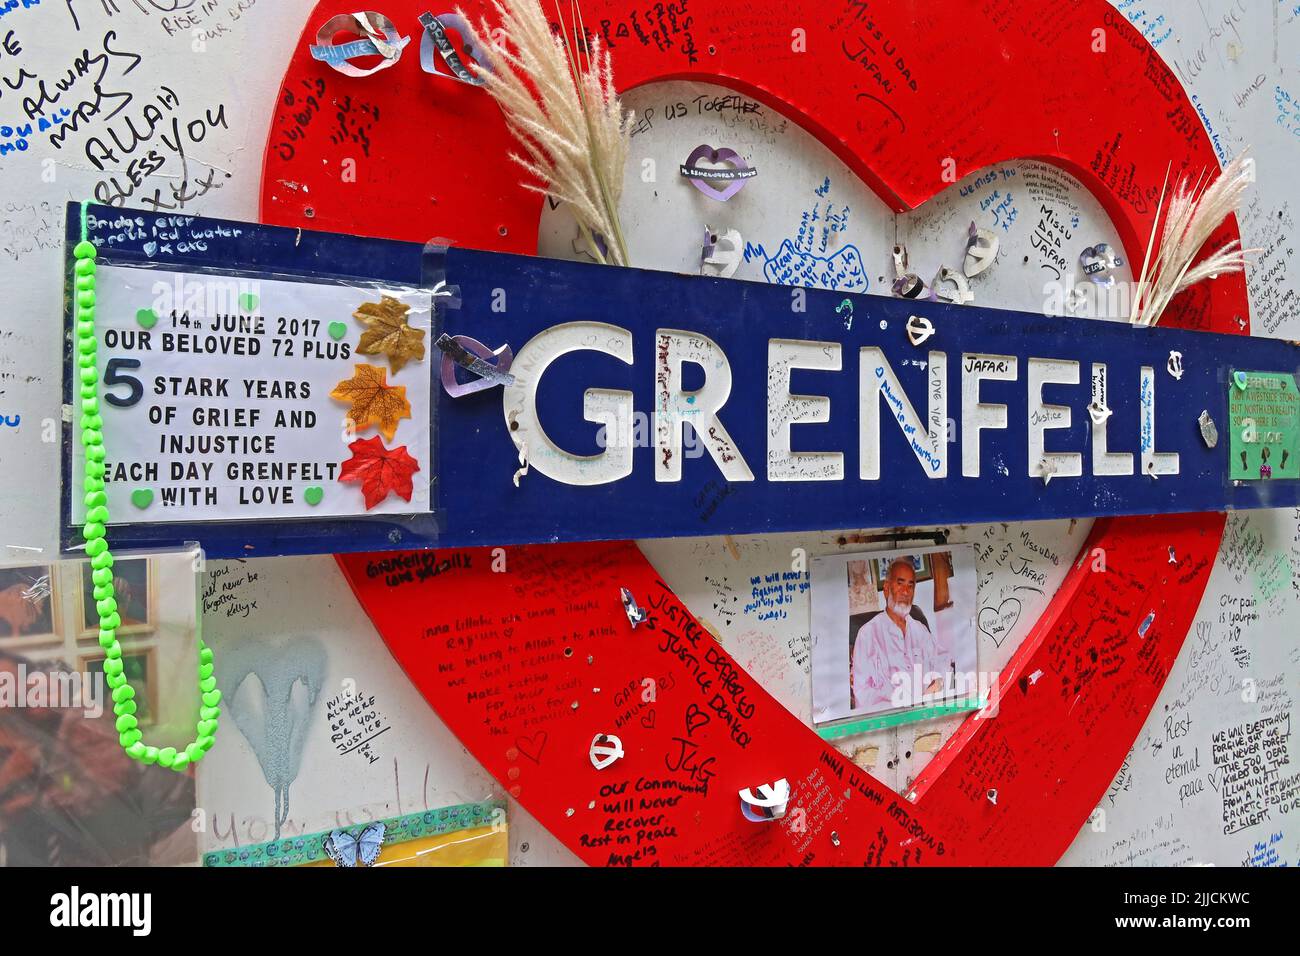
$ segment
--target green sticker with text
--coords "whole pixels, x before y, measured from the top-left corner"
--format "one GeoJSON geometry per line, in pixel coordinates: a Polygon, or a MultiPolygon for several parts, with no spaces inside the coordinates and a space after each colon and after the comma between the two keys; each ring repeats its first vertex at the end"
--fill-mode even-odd
{"type": "Polygon", "coordinates": [[[1248,371],[1235,373],[1229,384],[1230,477],[1234,480],[1258,480],[1300,478],[1300,397],[1293,374],[1248,371]]]}

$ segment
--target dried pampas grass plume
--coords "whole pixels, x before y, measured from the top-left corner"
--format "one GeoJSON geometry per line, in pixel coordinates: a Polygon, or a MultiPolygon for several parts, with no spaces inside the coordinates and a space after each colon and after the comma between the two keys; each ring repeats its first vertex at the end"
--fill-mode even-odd
{"type": "Polygon", "coordinates": [[[585,241],[597,261],[628,266],[628,255],[618,214],[631,131],[630,114],[624,114],[614,88],[608,50],[596,38],[585,44],[586,31],[573,0],[567,25],[557,3],[556,14],[563,36],[555,37],[538,0],[508,0],[494,3],[501,25],[494,31],[482,20],[475,30],[474,46],[485,51],[495,71],[470,66],[502,109],[508,126],[523,147],[525,155],[510,155],[543,185],[523,183],[528,188],[570,205],[585,241]],[[595,237],[604,240],[604,256],[595,237]]]}
{"type": "Polygon", "coordinates": [[[1239,241],[1233,240],[1193,266],[1193,260],[1214,231],[1236,208],[1246,189],[1254,179],[1253,160],[1247,159],[1248,148],[1233,159],[1214,182],[1206,185],[1206,173],[1202,173],[1193,185],[1184,177],[1176,187],[1165,212],[1161,233],[1161,215],[1168,187],[1168,171],[1160,195],[1152,230],[1130,313],[1130,322],[1139,325],[1155,325],[1175,296],[1200,281],[1245,269],[1245,254],[1261,251],[1257,249],[1241,250],[1239,241]],[[1157,233],[1161,237],[1156,247],[1157,233]]]}

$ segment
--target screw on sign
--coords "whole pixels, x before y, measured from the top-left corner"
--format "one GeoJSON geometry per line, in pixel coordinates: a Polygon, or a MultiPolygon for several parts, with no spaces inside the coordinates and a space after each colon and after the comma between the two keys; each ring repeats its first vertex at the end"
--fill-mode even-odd
{"type": "MultiPolygon", "coordinates": [[[[653,730],[641,730],[611,775],[642,768],[641,753],[680,739],[696,790],[680,799],[730,801],[730,814],[697,814],[688,827],[665,827],[664,810],[639,811],[616,822],[622,846],[594,845],[588,815],[565,815],[595,727],[568,713],[548,726],[552,745],[517,781],[521,803],[583,859],[593,864],[712,863],[1042,864],[1055,862],[1082,826],[1123,760],[1179,651],[1208,579],[1223,529],[1223,514],[1099,520],[1081,553],[1105,552],[1112,574],[1093,574],[1079,561],[1003,673],[997,720],[968,719],[914,782],[906,801],[855,768],[757,686],[719,646],[708,650],[748,688],[750,747],[707,757],[665,709],[653,730]],[[1021,683],[1021,675],[1052,671],[1053,648],[1080,631],[1099,604],[1145,645],[1114,674],[1079,688],[1075,713],[1047,681],[1021,683]],[[738,840],[746,824],[734,808],[735,794],[763,777],[790,779],[794,807],[832,778],[852,790],[812,836],[763,827],[764,842],[738,840]],[[1164,580],[1150,570],[1166,564],[1172,546],[1187,572],[1164,580]],[[1016,753],[1016,772],[990,786],[1007,751],[1016,753]],[[1160,615],[1143,603],[1149,585],[1160,592],[1160,615]],[[1122,692],[1124,707],[1107,707],[1122,692]]],[[[749,24],[759,35],[700,59],[698,38],[724,37],[735,8],[722,0],[692,0],[692,25],[670,45],[620,42],[613,54],[616,79],[624,89],[692,71],[780,106],[785,115],[817,117],[807,124],[896,211],[918,207],[957,178],[999,160],[1030,156],[1057,160],[1079,175],[1111,216],[1131,261],[1141,261],[1153,209],[1139,211],[1092,172],[1092,161],[1109,149],[1105,129],[1079,124],[1064,137],[1040,124],[997,121],[993,118],[1044,114],[1061,101],[1108,104],[1106,130],[1141,130],[1143,136],[1125,140],[1126,160],[1157,188],[1171,155],[1213,169],[1215,156],[1203,130],[1186,133],[1163,121],[1173,104],[1193,109],[1172,75],[1145,80],[1149,70],[1168,73],[1137,32],[1101,58],[1090,54],[1091,31],[1110,8],[1103,0],[1087,0],[1067,9],[1047,0],[1004,4],[1001,34],[957,0],[932,3],[936,15],[961,19],[963,30],[940,35],[912,29],[909,4],[872,5],[873,29],[908,40],[911,81],[879,96],[853,97],[864,75],[855,38],[866,5],[840,7],[807,0],[755,0],[749,24]],[[949,98],[980,70],[999,77],[977,109],[954,119],[949,98]],[[786,69],[767,52],[787,45],[791,21],[809,31],[798,69],[786,69]],[[1050,51],[1036,46],[1036,24],[1051,21],[1058,35],[1050,51]],[[962,143],[953,157],[933,144],[962,143]],[[1041,70],[1044,57],[1067,69],[1041,70]],[[933,176],[947,161],[954,176],[933,176]]],[[[536,250],[540,198],[523,190],[507,157],[513,145],[494,103],[468,84],[445,83],[437,96],[410,98],[404,89],[372,87],[375,101],[391,119],[371,132],[387,163],[370,178],[345,185],[332,178],[337,149],[324,141],[302,147],[312,153],[290,167],[274,150],[267,153],[263,175],[262,218],[278,224],[352,231],[360,224],[412,242],[451,232],[464,246],[530,254],[536,250]],[[436,224],[414,216],[375,220],[395,181],[441,181],[436,224]],[[314,202],[312,223],[279,183],[306,176],[314,202]]],[[[619,687],[629,673],[656,673],[665,667],[653,624],[670,612],[679,624],[699,627],[634,545],[591,544],[511,549],[511,567],[543,570],[556,562],[593,569],[589,586],[557,579],[542,605],[562,597],[598,603],[585,617],[621,621],[617,648],[600,644],[585,679],[619,687]],[[636,595],[650,619],[631,636],[619,594],[621,586],[636,595]]],[[[499,779],[507,778],[498,740],[436,680],[439,658],[417,640],[430,617],[467,600],[524,612],[531,605],[485,572],[413,589],[401,603],[364,580],[365,554],[339,558],[356,593],[406,672],[471,752],[499,779]]],[[[1243,276],[1229,275],[1211,282],[1207,314],[1213,331],[1242,333],[1248,309],[1243,276]]],[[[325,2],[312,16],[285,77],[285,89],[330,73],[306,50],[314,27],[337,5],[325,2]]],[[[611,0],[586,0],[584,16],[616,33],[627,12],[611,0]]],[[[425,11],[416,0],[394,0],[385,11],[404,31],[425,11]]],[[[1231,218],[1210,240],[1211,248],[1238,235],[1231,218]]],[[[552,692],[567,680],[565,667],[552,667],[546,677],[552,692]]],[[[493,15],[484,3],[470,3],[466,16],[493,15]]],[[[1177,301],[1161,324],[1179,325],[1177,301]]]]}

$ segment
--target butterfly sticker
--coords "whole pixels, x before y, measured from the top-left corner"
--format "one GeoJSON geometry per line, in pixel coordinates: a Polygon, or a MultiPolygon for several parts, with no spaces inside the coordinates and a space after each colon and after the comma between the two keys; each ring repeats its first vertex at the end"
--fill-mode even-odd
{"type": "Polygon", "coordinates": [[[368,867],[374,865],[382,848],[386,829],[384,823],[376,822],[367,826],[356,836],[345,830],[333,830],[323,842],[324,853],[339,867],[355,867],[359,864],[368,867]]]}

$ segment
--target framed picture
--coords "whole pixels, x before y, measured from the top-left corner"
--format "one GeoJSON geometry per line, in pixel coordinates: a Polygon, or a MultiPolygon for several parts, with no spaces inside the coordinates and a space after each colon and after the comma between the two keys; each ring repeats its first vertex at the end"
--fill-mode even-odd
{"type": "Polygon", "coordinates": [[[849,613],[856,614],[881,610],[881,586],[878,576],[877,563],[874,559],[848,560],[846,567],[848,575],[849,597],[849,613]]]}
{"type": "MultiPolygon", "coordinates": [[[[118,634],[129,635],[151,632],[155,626],[153,583],[150,561],[145,558],[118,560],[113,567],[115,594],[121,624],[118,629],[118,634]]],[[[93,570],[88,562],[81,565],[81,638],[96,637],[100,628],[94,595],[93,570]]]]}
{"type": "Polygon", "coordinates": [[[29,643],[45,643],[61,641],[58,599],[55,593],[50,565],[35,565],[0,569],[0,642],[11,647],[19,647],[29,643]]]}
{"type": "MultiPolygon", "coordinates": [[[[922,583],[932,579],[933,575],[930,554],[918,554],[904,555],[912,559],[916,583],[922,583]]],[[[875,578],[877,591],[882,590],[887,578],[889,569],[889,562],[881,561],[872,562],[876,569],[875,578]]]]}
{"type": "MultiPolygon", "coordinates": [[[[156,669],[155,648],[146,648],[137,650],[124,649],[122,654],[123,672],[136,692],[137,710],[135,716],[140,727],[151,726],[156,720],[158,704],[158,689],[155,677],[156,669]]],[[[80,660],[82,670],[87,676],[103,675],[105,657],[101,654],[83,656],[80,660]]]]}
{"type": "Polygon", "coordinates": [[[968,702],[982,694],[974,613],[978,601],[974,548],[965,545],[815,556],[811,562],[812,685],[814,725],[847,719],[901,712],[934,704],[968,702]]]}

